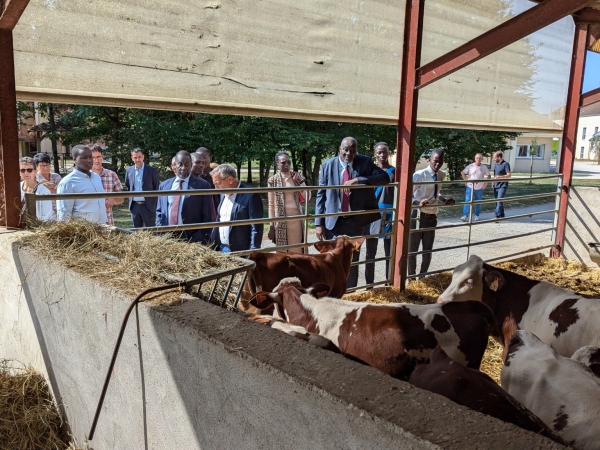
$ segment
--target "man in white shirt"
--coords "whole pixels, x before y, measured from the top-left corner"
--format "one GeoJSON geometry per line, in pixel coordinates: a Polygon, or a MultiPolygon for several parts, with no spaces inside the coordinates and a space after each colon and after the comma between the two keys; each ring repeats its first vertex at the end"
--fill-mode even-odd
{"type": "MultiPolygon", "coordinates": [[[[486,178],[484,177],[490,178],[490,172],[486,165],[482,164],[483,157],[481,153],[477,153],[474,159],[474,163],[469,164],[461,173],[462,180],[478,180],[486,178]]],[[[465,202],[471,202],[471,196],[473,201],[482,200],[484,190],[487,186],[487,183],[483,182],[478,182],[474,183],[470,182],[466,184],[466,189],[465,202]]],[[[478,221],[481,208],[481,204],[477,203],[474,209],[473,221],[478,221]]],[[[469,210],[469,205],[464,205],[461,220],[466,221],[468,220],[469,210]]]]}
{"type": "MultiPolygon", "coordinates": [[[[102,181],[99,175],[92,172],[93,162],[92,152],[89,147],[82,145],[78,145],[72,148],[72,155],[75,165],[71,173],[61,180],[57,188],[57,194],[80,193],[95,193],[104,192],[102,181]]],[[[102,224],[107,224],[107,218],[105,202],[105,198],[91,198],[89,199],[63,200],[57,200],[57,220],[69,220],[73,218],[79,218],[102,224]]]]}
{"type": "MultiPolygon", "coordinates": [[[[441,195],[441,184],[428,184],[426,185],[414,185],[413,190],[412,206],[421,206],[421,208],[412,210],[410,230],[416,230],[419,221],[418,229],[436,228],[437,224],[437,216],[438,204],[452,205],[456,202],[451,198],[446,198],[441,195]]],[[[437,181],[442,182],[446,175],[440,169],[444,163],[444,151],[440,149],[434,149],[431,153],[428,167],[415,172],[413,176],[413,183],[437,181]]],[[[418,252],[422,241],[422,251],[428,251],[432,249],[435,237],[435,230],[423,231],[411,232],[409,240],[408,271],[409,276],[416,274],[416,256],[409,253],[418,252]]],[[[420,273],[422,274],[428,271],[432,256],[430,252],[422,254],[422,260],[420,273]]]]}

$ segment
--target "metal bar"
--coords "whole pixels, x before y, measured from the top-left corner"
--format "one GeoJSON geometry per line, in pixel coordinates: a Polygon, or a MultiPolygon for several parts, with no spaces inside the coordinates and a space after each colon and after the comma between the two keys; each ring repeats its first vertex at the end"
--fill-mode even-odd
{"type": "Polygon", "coordinates": [[[26,217],[24,218],[26,223],[27,227],[31,227],[37,217],[36,212],[36,195],[31,193],[25,193],[25,202],[26,206],[25,213],[26,217]]]}
{"type": "Polygon", "coordinates": [[[17,23],[28,4],[30,0],[2,0],[0,3],[1,8],[0,9],[0,30],[12,31],[15,27],[17,23]]]}
{"type": "Polygon", "coordinates": [[[212,289],[209,297],[208,300],[209,304],[211,302],[218,284],[220,278],[214,280],[213,288],[212,289]]]}
{"type": "MultiPolygon", "coordinates": [[[[221,302],[220,305],[222,307],[225,305],[228,297],[231,286],[232,286],[235,275],[231,275],[229,278],[229,280],[221,302]]],[[[244,286],[240,286],[240,291],[241,289],[244,286]]]]}
{"type": "Polygon", "coordinates": [[[239,299],[240,297],[244,286],[248,275],[248,271],[245,271],[243,275],[242,281],[240,285],[240,290],[239,288],[234,301],[233,308],[236,309],[239,302],[239,299]]]}
{"type": "MultiPolygon", "coordinates": [[[[548,179],[554,179],[559,178],[563,175],[559,173],[551,175],[546,175],[527,177],[512,177],[507,179],[503,179],[503,181],[512,182],[520,182],[533,180],[548,179]]],[[[413,185],[431,185],[436,184],[447,185],[464,184],[464,181],[460,180],[451,180],[447,181],[430,181],[414,182],[413,185]]],[[[493,180],[485,178],[483,179],[477,179],[471,180],[474,182],[484,182],[488,183],[493,180]]]]}
{"type": "Polygon", "coordinates": [[[569,191],[571,186],[575,155],[575,147],[579,116],[579,110],[586,56],[586,46],[588,34],[588,24],[583,24],[576,25],[573,47],[573,61],[571,67],[562,141],[562,146],[559,164],[557,169],[563,176],[555,244],[556,246],[551,252],[551,256],[560,257],[564,243],[569,196],[569,191]]]}
{"type": "Polygon", "coordinates": [[[395,286],[396,274],[395,265],[396,259],[396,253],[398,234],[397,228],[398,226],[398,218],[399,188],[397,183],[394,188],[394,195],[393,204],[396,205],[396,209],[393,215],[393,219],[392,224],[390,250],[391,248],[390,257],[391,255],[390,263],[388,266],[388,272],[386,275],[388,279],[390,285],[395,286]]]}
{"type": "MultiPolygon", "coordinates": [[[[552,193],[531,194],[522,196],[506,197],[502,198],[502,202],[509,201],[516,201],[520,200],[541,198],[550,197],[554,197],[560,194],[556,192],[550,192],[552,193]]],[[[436,207],[441,208],[450,208],[459,206],[463,206],[470,203],[466,202],[458,202],[453,205],[436,205],[436,207]]],[[[480,200],[472,202],[475,204],[484,204],[495,203],[499,200],[495,199],[489,199],[485,200],[480,200]]],[[[420,209],[422,206],[413,206],[412,209],[420,209]]]]}
{"type": "MultiPolygon", "coordinates": [[[[309,208],[308,191],[307,189],[304,193],[305,203],[304,208],[305,206],[304,218],[303,239],[304,243],[307,244],[308,242],[308,232],[309,212],[309,208]]],[[[305,248],[305,253],[308,254],[308,247],[305,248]]]]}
{"type": "Polygon", "coordinates": [[[18,133],[15,84],[13,38],[11,29],[0,29],[0,151],[2,160],[0,166],[0,226],[5,226],[9,228],[16,228],[20,226],[21,204],[19,178],[19,166],[18,133]]]}
{"type": "Polygon", "coordinates": [[[595,2],[595,0],[545,0],[544,2],[527,10],[479,36],[418,69],[417,89],[421,89],[439,79],[449,75],[541,29],[564,17],[573,13],[595,2]]]}
{"type": "Polygon", "coordinates": [[[581,109],[596,103],[600,101],[600,88],[596,88],[596,89],[589,91],[585,93],[580,96],[579,108],[581,109]]]}
{"type": "Polygon", "coordinates": [[[425,0],[405,0],[405,11],[401,68],[400,97],[396,147],[398,151],[396,162],[396,179],[399,183],[399,189],[397,207],[395,218],[397,222],[396,235],[396,248],[394,266],[394,286],[404,289],[406,282],[408,245],[412,197],[412,174],[415,165],[414,160],[418,103],[418,91],[416,87],[417,69],[420,65],[421,57],[423,22],[425,0]]]}
{"type": "MultiPolygon", "coordinates": [[[[546,232],[552,231],[556,228],[553,227],[544,229],[527,233],[520,234],[497,238],[484,241],[480,241],[470,244],[470,246],[474,246],[487,244],[504,241],[517,238],[529,236],[546,232]]],[[[466,247],[463,245],[458,245],[456,246],[445,247],[429,250],[410,253],[410,255],[421,255],[427,253],[434,253],[458,249],[466,247]]]]}
{"type": "MultiPolygon", "coordinates": [[[[553,247],[555,245],[551,244],[549,245],[543,246],[525,250],[524,251],[511,254],[491,259],[484,260],[485,263],[490,262],[521,255],[553,247]]],[[[421,277],[425,275],[432,275],[445,272],[451,272],[455,269],[451,267],[427,272],[423,274],[417,274],[409,275],[409,278],[421,277]]]]}
{"type": "Polygon", "coordinates": [[[356,266],[363,265],[369,263],[373,263],[380,262],[388,260],[388,257],[380,257],[378,258],[366,260],[362,260],[356,261],[351,263],[351,266],[356,266]]]}

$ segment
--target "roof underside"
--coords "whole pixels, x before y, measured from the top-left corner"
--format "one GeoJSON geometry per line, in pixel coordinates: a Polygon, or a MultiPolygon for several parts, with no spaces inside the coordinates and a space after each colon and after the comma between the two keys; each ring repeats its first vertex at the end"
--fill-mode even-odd
{"type": "MultiPolygon", "coordinates": [[[[32,0],[14,30],[17,95],[19,99],[44,101],[311,119],[396,124],[398,113],[404,1],[310,0],[295,2],[280,0],[181,0],[169,2],[154,0],[32,0]]],[[[574,25],[570,16],[421,90],[418,117],[420,125],[523,130],[561,130],[569,75],[574,25]]],[[[430,0],[426,2],[422,64],[429,62],[535,4],[526,0],[430,0]]]]}

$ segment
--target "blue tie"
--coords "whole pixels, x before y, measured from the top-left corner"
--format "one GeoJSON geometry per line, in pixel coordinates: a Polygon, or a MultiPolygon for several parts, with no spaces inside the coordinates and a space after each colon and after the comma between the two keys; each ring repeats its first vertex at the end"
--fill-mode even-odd
{"type": "MultiPolygon", "coordinates": [[[[437,199],[438,191],[438,186],[436,183],[434,186],[434,193],[433,198],[436,199],[437,199]]],[[[437,173],[434,173],[433,178],[434,181],[437,181],[437,173]]]]}

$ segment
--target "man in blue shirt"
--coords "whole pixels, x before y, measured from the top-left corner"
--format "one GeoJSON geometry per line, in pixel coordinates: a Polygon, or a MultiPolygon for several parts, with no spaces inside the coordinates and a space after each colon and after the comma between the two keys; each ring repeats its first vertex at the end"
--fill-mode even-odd
{"type": "Polygon", "coordinates": [[[140,148],[134,148],[131,153],[131,157],[134,164],[126,169],[125,183],[128,190],[141,193],[139,195],[129,198],[129,207],[134,228],[156,226],[156,219],[157,197],[146,197],[142,196],[141,192],[158,190],[160,182],[157,170],[153,167],[144,163],[144,154],[140,148]]]}
{"type": "MultiPolygon", "coordinates": [[[[494,179],[511,178],[511,169],[509,163],[503,160],[503,154],[501,151],[497,151],[493,156],[495,161],[494,172],[494,179]]],[[[496,199],[504,198],[509,183],[505,181],[495,182],[493,183],[494,195],[496,199]]],[[[505,217],[504,211],[503,202],[496,202],[495,218],[501,218],[505,217]]]]}

